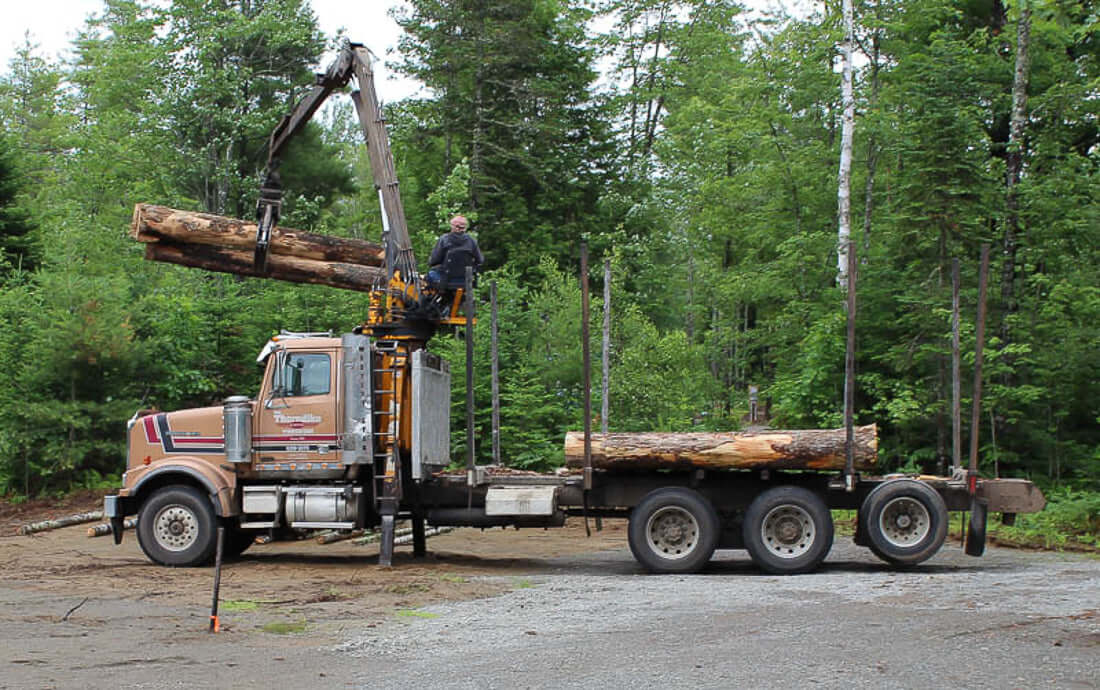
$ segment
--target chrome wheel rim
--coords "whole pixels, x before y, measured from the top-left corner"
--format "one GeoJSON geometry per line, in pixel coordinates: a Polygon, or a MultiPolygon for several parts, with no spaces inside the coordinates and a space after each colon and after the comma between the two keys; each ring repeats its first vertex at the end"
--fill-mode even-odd
{"type": "Polygon", "coordinates": [[[700,528],[697,520],[689,511],[677,506],[666,506],[654,512],[646,522],[646,537],[649,548],[655,553],[666,559],[677,560],[690,556],[698,546],[700,538],[700,528]]]}
{"type": "Polygon", "coordinates": [[[921,542],[931,532],[931,516],[926,506],[915,498],[905,496],[896,498],[887,503],[881,511],[879,522],[879,528],[883,537],[887,542],[896,547],[910,547],[921,542]]]}
{"type": "Polygon", "coordinates": [[[153,534],[158,544],[166,550],[176,552],[185,550],[195,543],[199,534],[198,518],[194,512],[185,506],[174,504],[161,508],[156,514],[153,521],[153,534]]]}
{"type": "Polygon", "coordinates": [[[780,505],[768,512],[761,524],[761,537],[764,545],[771,554],[780,558],[789,559],[797,558],[808,552],[812,547],[816,538],[816,531],[813,519],[807,511],[796,505],[780,505]]]}

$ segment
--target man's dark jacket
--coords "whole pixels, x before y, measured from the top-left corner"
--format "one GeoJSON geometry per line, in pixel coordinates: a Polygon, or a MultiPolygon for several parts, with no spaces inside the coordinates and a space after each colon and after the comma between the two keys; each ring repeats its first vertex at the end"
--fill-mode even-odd
{"type": "Polygon", "coordinates": [[[475,239],[467,233],[448,232],[440,237],[429,258],[429,267],[441,266],[445,263],[447,255],[453,250],[466,250],[473,256],[475,270],[480,269],[484,259],[475,239]]]}

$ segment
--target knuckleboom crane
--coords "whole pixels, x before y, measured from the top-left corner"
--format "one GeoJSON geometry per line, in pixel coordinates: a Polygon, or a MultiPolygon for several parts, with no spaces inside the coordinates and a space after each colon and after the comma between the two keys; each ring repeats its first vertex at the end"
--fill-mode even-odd
{"type": "MultiPolygon", "coordinates": [[[[392,557],[394,524],[404,494],[402,460],[410,451],[412,443],[412,377],[410,365],[413,353],[422,349],[440,325],[471,326],[473,319],[459,314],[464,296],[471,293],[471,282],[455,291],[437,290],[424,284],[417,270],[384,119],[375,89],[371,53],[365,46],[345,40],[337,57],[324,73],[317,74],[314,87],[275,128],[270,136],[268,159],[256,211],[258,225],[254,255],[255,269],[266,274],[271,235],[279,220],[283,193],[279,172],[281,158],[289,142],[301,131],[332,92],[345,88],[354,76],[359,88],[351,94],[366,141],[373,180],[378,193],[382,214],[386,283],[371,291],[367,320],[354,331],[372,337],[376,362],[372,370],[375,415],[374,427],[382,431],[375,434],[375,504],[382,524],[380,564],[389,565],[392,557]]],[[[414,530],[423,533],[423,518],[413,516],[414,530]]]]}

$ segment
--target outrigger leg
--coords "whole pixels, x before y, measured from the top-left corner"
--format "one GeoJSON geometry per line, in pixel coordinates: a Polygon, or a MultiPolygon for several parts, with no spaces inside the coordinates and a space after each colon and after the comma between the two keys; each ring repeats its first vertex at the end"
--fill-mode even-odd
{"type": "Polygon", "coordinates": [[[426,556],[426,546],[425,519],[415,515],[412,520],[413,554],[414,558],[422,558],[426,556]]]}
{"type": "Polygon", "coordinates": [[[395,516],[391,514],[384,514],[381,518],[381,527],[379,561],[379,565],[383,567],[390,567],[392,564],[392,560],[394,549],[395,527],[395,516]]]}

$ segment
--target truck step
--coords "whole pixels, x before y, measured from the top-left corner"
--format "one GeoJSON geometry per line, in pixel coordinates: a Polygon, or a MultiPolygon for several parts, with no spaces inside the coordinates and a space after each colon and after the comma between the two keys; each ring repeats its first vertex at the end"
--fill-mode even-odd
{"type": "Polygon", "coordinates": [[[276,521],[254,521],[252,522],[243,522],[239,523],[239,527],[243,529],[249,529],[272,528],[278,526],[276,521]]]}
{"type": "Polygon", "coordinates": [[[332,522],[310,521],[298,521],[296,522],[291,522],[289,526],[293,528],[320,529],[355,529],[355,522],[332,522]]]}

